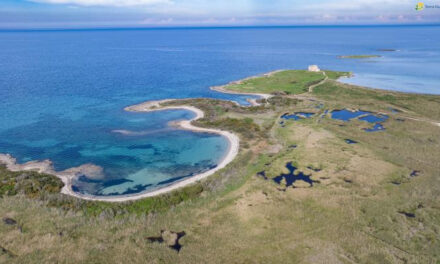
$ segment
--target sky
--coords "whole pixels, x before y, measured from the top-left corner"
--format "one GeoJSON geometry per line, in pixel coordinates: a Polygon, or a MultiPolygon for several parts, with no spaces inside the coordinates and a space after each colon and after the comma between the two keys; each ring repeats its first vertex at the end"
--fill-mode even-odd
{"type": "Polygon", "coordinates": [[[414,9],[419,0],[298,0],[0,0],[0,29],[63,28],[132,27],[165,27],[188,26],[268,26],[291,25],[358,25],[381,24],[440,24],[440,0],[429,0],[423,3],[427,6],[434,6],[418,11],[414,9]]]}

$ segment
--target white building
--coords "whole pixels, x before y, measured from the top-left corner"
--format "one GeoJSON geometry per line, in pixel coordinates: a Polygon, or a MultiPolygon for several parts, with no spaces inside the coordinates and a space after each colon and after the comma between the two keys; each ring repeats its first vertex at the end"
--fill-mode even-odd
{"type": "Polygon", "coordinates": [[[320,70],[318,66],[316,65],[309,65],[308,67],[308,71],[313,72],[320,72],[320,70]]]}

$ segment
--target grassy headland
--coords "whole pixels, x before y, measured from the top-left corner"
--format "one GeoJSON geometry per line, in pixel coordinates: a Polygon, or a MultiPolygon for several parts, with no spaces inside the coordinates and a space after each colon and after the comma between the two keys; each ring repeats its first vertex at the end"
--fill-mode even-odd
{"type": "Polygon", "coordinates": [[[0,224],[0,263],[37,263],[52,262],[75,263],[300,263],[439,263],[440,259],[440,125],[440,96],[408,94],[364,88],[335,81],[338,77],[350,74],[329,71],[313,73],[302,71],[286,71],[267,76],[250,79],[224,87],[236,91],[276,94],[258,107],[242,107],[230,102],[211,99],[190,99],[170,101],[164,105],[191,105],[205,111],[205,118],[198,120],[194,125],[229,130],[240,136],[242,142],[238,157],[225,168],[202,182],[166,195],[120,204],[84,201],[58,194],[60,182],[50,176],[31,173],[26,177],[0,169],[1,183],[0,216],[16,219],[17,225],[0,224]],[[389,116],[383,131],[367,133],[362,129],[371,126],[366,122],[355,120],[345,122],[331,118],[331,110],[344,108],[362,110],[389,116]],[[285,165],[290,162],[317,183],[311,187],[298,180],[297,188],[287,187],[285,180],[278,184],[272,179],[288,172],[285,165]],[[149,242],[147,237],[160,235],[160,230],[185,231],[186,235],[179,240],[183,247],[178,253],[165,244],[149,242]],[[295,121],[280,118],[284,113],[313,112],[313,117],[295,121]],[[345,139],[355,140],[357,144],[346,144],[345,139]]]}
{"type": "MultiPolygon", "coordinates": [[[[302,70],[287,70],[285,71],[280,71],[265,75],[246,79],[236,82],[234,82],[223,87],[224,89],[232,91],[248,93],[264,93],[271,94],[275,93],[294,94],[298,94],[307,92],[309,87],[324,80],[326,76],[325,76],[324,72],[313,72],[302,70]]],[[[336,79],[343,76],[347,76],[350,74],[345,72],[325,71],[330,79],[336,79]]]]}

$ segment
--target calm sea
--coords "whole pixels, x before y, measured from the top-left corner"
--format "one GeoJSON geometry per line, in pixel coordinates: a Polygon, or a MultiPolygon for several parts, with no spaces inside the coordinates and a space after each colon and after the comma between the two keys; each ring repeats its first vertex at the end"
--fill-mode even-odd
{"type": "Polygon", "coordinates": [[[352,71],[357,77],[344,81],[371,87],[410,92],[440,94],[440,26],[401,26],[397,27],[327,27],[160,29],[27,31],[0,31],[0,153],[10,153],[21,161],[51,159],[58,171],[88,163],[104,167],[105,177],[96,179],[85,175],[75,182],[75,191],[96,195],[120,195],[152,190],[212,168],[224,157],[228,147],[227,141],[220,136],[175,130],[166,126],[169,121],[193,117],[192,113],[184,111],[168,111],[144,114],[129,113],[122,111],[125,106],[147,100],[169,98],[208,97],[232,99],[244,104],[245,97],[220,94],[210,90],[210,86],[277,69],[304,69],[310,64],[316,64],[325,69],[352,71]],[[351,54],[379,54],[382,58],[363,60],[340,60],[337,56],[351,54]],[[126,130],[140,133],[129,135],[115,134],[112,130],[126,130]],[[396,52],[378,51],[381,49],[396,49],[396,52]]]}

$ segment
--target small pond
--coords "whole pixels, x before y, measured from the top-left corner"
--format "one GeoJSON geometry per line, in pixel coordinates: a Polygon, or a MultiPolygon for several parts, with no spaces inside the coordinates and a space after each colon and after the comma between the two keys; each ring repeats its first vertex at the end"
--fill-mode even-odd
{"type": "Polygon", "coordinates": [[[345,139],[345,142],[348,144],[356,144],[359,142],[349,139],[345,139]]]}
{"type": "Polygon", "coordinates": [[[342,120],[346,122],[347,122],[360,116],[371,114],[371,112],[367,112],[359,110],[357,111],[352,111],[345,109],[341,110],[335,110],[331,112],[331,118],[333,119],[342,120]]]}
{"type": "MultiPolygon", "coordinates": [[[[364,131],[368,132],[372,132],[381,131],[385,130],[384,126],[381,123],[385,122],[389,117],[387,115],[379,114],[375,114],[371,112],[363,111],[362,110],[352,111],[345,109],[341,110],[335,110],[331,112],[331,118],[334,119],[341,120],[345,122],[347,122],[353,119],[358,119],[358,120],[370,123],[375,125],[371,128],[365,128],[364,131]]],[[[349,145],[354,143],[350,143],[346,141],[349,145]]]]}
{"type": "Polygon", "coordinates": [[[292,162],[288,162],[285,167],[289,170],[289,174],[282,174],[272,179],[272,180],[278,184],[281,184],[282,180],[285,179],[286,187],[292,186],[296,181],[301,180],[308,183],[312,187],[314,183],[318,183],[318,181],[315,181],[311,179],[311,175],[307,175],[302,172],[298,171],[297,175],[296,173],[295,175],[295,171],[297,171],[296,167],[292,165],[292,162]]]}
{"type": "Polygon", "coordinates": [[[286,119],[287,120],[291,119],[295,120],[306,119],[311,118],[314,114],[315,113],[301,112],[296,112],[293,114],[286,113],[281,116],[282,119],[286,119]]]}

